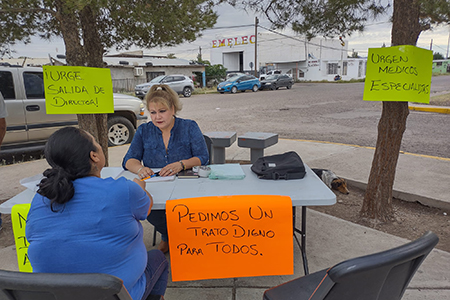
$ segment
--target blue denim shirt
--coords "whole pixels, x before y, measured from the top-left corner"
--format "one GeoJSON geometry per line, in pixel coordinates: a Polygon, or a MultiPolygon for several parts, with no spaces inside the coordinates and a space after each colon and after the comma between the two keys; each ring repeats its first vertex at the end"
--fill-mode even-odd
{"type": "Polygon", "coordinates": [[[164,144],[161,130],[151,122],[143,124],[139,126],[128,150],[123,160],[122,167],[126,169],[125,165],[128,160],[132,158],[142,161],[144,166],[152,168],[161,168],[171,163],[182,160],[189,159],[193,157],[198,157],[203,165],[208,164],[209,156],[206,144],[202,133],[198,125],[195,121],[187,119],[183,119],[175,117],[175,120],[168,145],[167,152],[164,144]]]}

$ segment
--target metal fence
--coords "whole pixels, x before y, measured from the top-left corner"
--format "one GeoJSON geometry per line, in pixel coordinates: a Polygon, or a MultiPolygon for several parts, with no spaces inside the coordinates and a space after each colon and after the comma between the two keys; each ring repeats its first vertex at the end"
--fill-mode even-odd
{"type": "Polygon", "coordinates": [[[127,79],[113,79],[112,82],[113,88],[113,92],[117,93],[124,92],[134,92],[135,88],[135,86],[139,84],[145,83],[148,81],[144,78],[140,78],[142,79],[136,78],[129,78],[127,79]]]}

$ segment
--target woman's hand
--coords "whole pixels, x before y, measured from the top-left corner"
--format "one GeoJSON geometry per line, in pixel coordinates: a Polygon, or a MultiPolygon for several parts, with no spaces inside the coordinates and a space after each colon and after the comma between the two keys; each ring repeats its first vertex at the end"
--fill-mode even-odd
{"type": "Polygon", "coordinates": [[[137,174],[140,179],[146,178],[154,174],[153,170],[147,167],[142,167],[138,172],[137,174]]]}
{"type": "Polygon", "coordinates": [[[169,176],[174,175],[178,173],[183,170],[182,164],[178,161],[167,165],[161,169],[159,173],[161,177],[162,176],[169,176]]]}

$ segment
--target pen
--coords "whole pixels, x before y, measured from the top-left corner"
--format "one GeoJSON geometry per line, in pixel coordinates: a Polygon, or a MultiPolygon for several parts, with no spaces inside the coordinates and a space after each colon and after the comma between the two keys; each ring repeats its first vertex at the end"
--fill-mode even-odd
{"type": "Polygon", "coordinates": [[[141,179],[139,180],[142,181],[155,177],[153,176],[157,176],[155,174],[141,179]]]}
{"type": "Polygon", "coordinates": [[[159,176],[159,172],[154,173],[153,175],[140,179],[140,181],[142,181],[152,178],[156,176],[159,176]]]}

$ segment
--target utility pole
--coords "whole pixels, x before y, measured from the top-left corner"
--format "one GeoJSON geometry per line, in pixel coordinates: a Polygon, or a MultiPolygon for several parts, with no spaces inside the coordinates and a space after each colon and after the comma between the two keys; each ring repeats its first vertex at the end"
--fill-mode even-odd
{"type": "Polygon", "coordinates": [[[257,43],[258,39],[257,38],[258,34],[257,33],[258,19],[259,18],[255,17],[255,54],[254,65],[255,69],[254,70],[255,77],[259,78],[258,77],[258,72],[257,55],[257,43]]]}
{"type": "Polygon", "coordinates": [[[202,50],[200,45],[199,48],[198,61],[201,61],[202,59],[202,53],[201,52],[202,50]]]}
{"type": "Polygon", "coordinates": [[[446,58],[449,59],[450,57],[449,58],[449,53],[450,39],[450,26],[449,29],[449,35],[448,39],[447,52],[446,58]]]}

